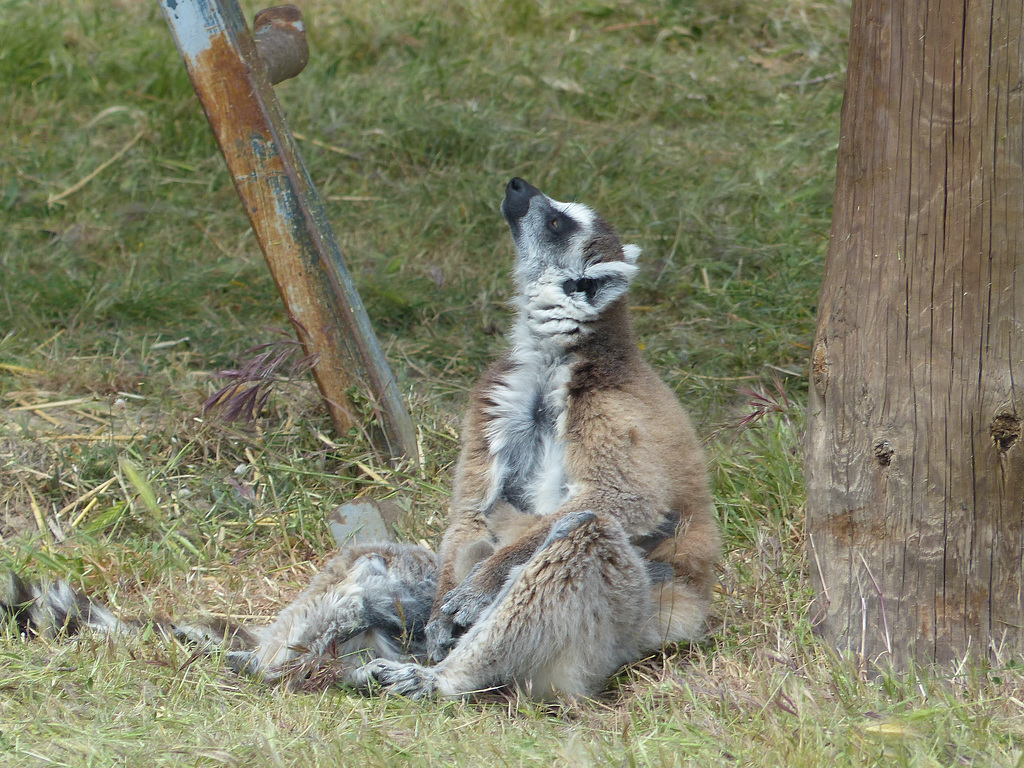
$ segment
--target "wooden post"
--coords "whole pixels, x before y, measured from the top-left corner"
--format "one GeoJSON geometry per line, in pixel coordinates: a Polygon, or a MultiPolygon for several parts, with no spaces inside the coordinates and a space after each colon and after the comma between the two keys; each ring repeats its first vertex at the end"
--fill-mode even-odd
{"type": "Polygon", "coordinates": [[[833,221],[812,360],[811,396],[806,443],[809,561],[824,637],[838,647],[855,651],[868,663],[951,662],[970,654],[1001,659],[1024,651],[1024,375],[1024,9],[1021,0],[854,0],[846,99],[843,106],[833,221]]]}
{"type": "MultiPolygon", "coordinates": [[[[307,353],[317,359],[313,371],[337,429],[343,433],[354,424],[355,417],[346,391],[355,384],[363,388],[379,415],[385,452],[417,460],[416,432],[346,267],[319,198],[285,122],[265,65],[235,0],[160,0],[161,6],[218,143],[291,320],[307,353]]],[[[288,43],[283,43],[284,55],[274,53],[277,40],[261,47],[275,58],[270,65],[276,77],[291,76],[304,64],[303,56],[289,56],[288,43]]],[[[296,8],[294,14],[284,14],[282,33],[302,31],[296,8]]],[[[262,31],[274,24],[272,18],[261,23],[262,31]]]]}

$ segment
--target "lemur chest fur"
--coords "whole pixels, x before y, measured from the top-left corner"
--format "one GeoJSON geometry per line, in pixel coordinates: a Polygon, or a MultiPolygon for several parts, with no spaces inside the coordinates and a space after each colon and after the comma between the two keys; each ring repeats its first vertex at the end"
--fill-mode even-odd
{"type": "Polygon", "coordinates": [[[488,422],[485,433],[491,458],[491,480],[490,493],[484,510],[503,500],[522,512],[543,515],[555,512],[569,495],[570,480],[565,469],[565,428],[568,386],[573,361],[567,355],[549,355],[533,351],[514,356],[509,370],[497,380],[489,394],[488,422]]]}

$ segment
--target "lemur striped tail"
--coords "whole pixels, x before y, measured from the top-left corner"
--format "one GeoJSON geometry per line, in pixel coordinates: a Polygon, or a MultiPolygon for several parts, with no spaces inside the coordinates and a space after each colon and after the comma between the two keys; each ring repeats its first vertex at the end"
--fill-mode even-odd
{"type": "Polygon", "coordinates": [[[124,621],[104,606],[89,599],[75,590],[64,580],[35,583],[22,580],[17,574],[9,572],[0,581],[0,615],[15,621],[20,631],[48,637],[76,634],[84,629],[113,634],[122,634],[136,631],[138,627],[136,623],[124,621]]]}

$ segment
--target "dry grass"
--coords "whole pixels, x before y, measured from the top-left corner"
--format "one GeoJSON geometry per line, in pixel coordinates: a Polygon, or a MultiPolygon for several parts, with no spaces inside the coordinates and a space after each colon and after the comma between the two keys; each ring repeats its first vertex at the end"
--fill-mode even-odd
{"type": "Polygon", "coordinates": [[[822,646],[813,635],[803,542],[803,488],[799,455],[806,362],[827,230],[845,61],[846,9],[804,0],[673,2],[345,3],[305,2],[314,54],[306,73],[278,91],[418,426],[427,459],[420,473],[381,462],[359,433],[336,435],[310,381],[280,382],[253,424],[228,424],[203,414],[203,403],[224,383],[215,372],[239,368],[288,324],[155,3],[0,0],[0,130],[7,139],[0,172],[0,566],[36,575],[63,575],[131,615],[214,613],[255,618],[270,615],[305,583],[332,546],[323,518],[333,506],[362,495],[392,498],[407,510],[401,535],[433,543],[442,529],[461,409],[471,382],[494,353],[507,322],[509,244],[496,208],[506,178],[520,174],[560,197],[587,200],[646,250],[633,307],[646,353],[694,413],[710,445],[717,505],[728,543],[711,636],[697,647],[667,650],[622,672],[599,699],[552,708],[508,698],[446,703],[367,698],[334,687],[314,694],[266,690],[154,633],[114,643],[100,638],[25,642],[9,627],[0,639],[0,763],[15,765],[785,765],[1024,765],[1024,677],[1018,664],[936,675],[877,676],[822,646]]]}

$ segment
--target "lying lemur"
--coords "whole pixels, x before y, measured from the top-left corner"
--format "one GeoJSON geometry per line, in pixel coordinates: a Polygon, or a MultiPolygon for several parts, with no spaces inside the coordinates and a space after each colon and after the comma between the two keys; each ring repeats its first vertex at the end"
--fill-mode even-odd
{"type": "MultiPolygon", "coordinates": [[[[220,624],[176,625],[175,632],[198,642],[225,646],[233,668],[271,681],[303,675],[321,658],[353,654],[342,678],[353,684],[414,696],[457,696],[510,684],[537,698],[596,694],[619,667],[667,643],[699,638],[709,605],[721,540],[712,513],[703,451],[677,398],[641,358],[628,315],[626,299],[640,248],[621,244],[614,230],[588,206],[554,201],[518,177],[509,182],[501,208],[516,247],[517,316],[508,352],[482,376],[465,420],[448,529],[437,556],[422,547],[392,544],[349,546],[330,561],[303,594],[260,633],[220,624]]],[[[89,625],[115,632],[129,626],[60,583],[38,587],[10,577],[5,603],[25,627],[54,630],[89,625]]]]}

